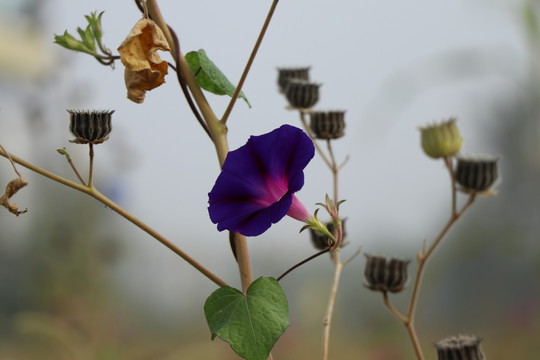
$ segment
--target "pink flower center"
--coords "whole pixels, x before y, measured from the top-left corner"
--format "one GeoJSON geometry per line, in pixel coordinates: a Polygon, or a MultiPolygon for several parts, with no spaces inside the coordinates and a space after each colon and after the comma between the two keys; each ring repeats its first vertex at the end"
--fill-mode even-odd
{"type": "Polygon", "coordinates": [[[288,189],[288,180],[285,178],[280,178],[276,179],[270,176],[268,176],[265,180],[266,189],[263,189],[264,196],[256,199],[256,202],[264,207],[267,207],[277,202],[287,193],[288,189]]]}
{"type": "MultiPolygon", "coordinates": [[[[265,179],[266,190],[264,188],[264,196],[256,199],[256,202],[264,207],[267,207],[279,201],[288,191],[288,179],[285,177],[276,179],[270,176],[265,179]]],[[[299,201],[297,197],[293,194],[291,206],[287,214],[288,215],[297,220],[305,222],[307,220],[311,218],[311,216],[304,205],[299,201]]]]}

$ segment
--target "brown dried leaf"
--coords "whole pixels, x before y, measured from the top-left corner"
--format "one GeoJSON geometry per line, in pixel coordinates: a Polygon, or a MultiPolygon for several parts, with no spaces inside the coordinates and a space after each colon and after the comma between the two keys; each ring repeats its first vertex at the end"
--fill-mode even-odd
{"type": "Polygon", "coordinates": [[[144,102],[145,92],[153,89],[159,86],[165,82],[164,78],[168,71],[168,67],[167,62],[161,59],[156,50],[170,51],[169,46],[161,29],[151,20],[144,18],[137,22],[127,37],[118,49],[121,56],[121,60],[125,68],[125,81],[128,92],[128,98],[137,103],[144,102]]]}
{"type": "Polygon", "coordinates": [[[21,177],[17,177],[17,178],[10,181],[6,187],[5,193],[0,197],[0,205],[6,207],[9,211],[17,216],[27,212],[27,209],[23,210],[24,211],[19,211],[15,203],[9,202],[10,198],[17,193],[17,192],[28,184],[27,180],[21,177]]]}

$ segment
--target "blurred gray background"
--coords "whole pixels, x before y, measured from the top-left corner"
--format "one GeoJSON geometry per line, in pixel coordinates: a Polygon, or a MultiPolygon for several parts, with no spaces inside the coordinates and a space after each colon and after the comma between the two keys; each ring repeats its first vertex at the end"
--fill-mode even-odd
{"type": "MultiPolygon", "coordinates": [[[[420,296],[417,329],[428,359],[436,358],[431,344],[444,336],[472,332],[484,338],[483,346],[489,359],[534,358],[540,349],[540,250],[539,47],[539,1],[418,1],[413,3],[299,0],[280,2],[262,46],[243,89],[253,108],[239,100],[228,123],[231,150],[243,145],[250,135],[265,133],[285,123],[300,126],[297,112],[290,111],[276,84],[278,67],[311,66],[311,80],[322,84],[317,110],[346,110],[346,136],[334,143],[337,159],[351,158],[340,174],[340,192],[350,245],[342,250],[345,258],[362,245],[365,252],[414,258],[425,238],[431,242],[450,216],[449,178],[442,163],[422,154],[418,127],[455,116],[464,139],[462,153],[499,155],[502,182],[495,197],[481,198],[453,229],[430,262],[420,296]]],[[[142,105],[127,100],[120,61],[114,71],[84,54],[71,52],[53,43],[54,35],[86,26],[84,15],[103,10],[104,44],[114,52],[141,15],[131,1],[0,0],[0,143],[9,151],[43,168],[74,180],[73,172],[55,149],[66,147],[82,172],[86,173],[87,147],[70,143],[68,109],[115,109],[110,140],[96,147],[95,186],[231,284],[240,286],[227,234],[218,232],[207,216],[207,196],[220,170],[213,146],[187,107],[172,68],[164,85],[148,93],[142,105]]],[[[18,166],[30,185],[12,199],[29,213],[16,217],[4,210],[0,214],[0,359],[187,359],[236,358],[226,343],[210,342],[201,305],[216,286],[159,243],[95,201],[18,166]]],[[[234,84],[238,81],[271,2],[201,0],[196,2],[159,1],[163,14],[178,35],[183,53],[202,48],[234,84]]],[[[363,288],[363,254],[344,269],[333,327],[331,357],[343,359],[413,359],[413,353],[405,332],[383,307],[380,295],[363,288]]],[[[273,350],[276,359],[306,359],[319,356],[321,325],[333,271],[329,258],[322,257],[295,271],[281,282],[289,298],[292,325],[273,350]]],[[[248,238],[255,276],[276,276],[314,252],[307,233],[298,234],[301,224],[287,217],[258,238],[248,238]]],[[[306,167],[306,184],[297,195],[311,212],[332,188],[330,173],[319,157],[306,167]]],[[[218,117],[224,112],[230,98],[206,94],[218,117]]],[[[0,159],[0,187],[15,176],[8,160],[0,159]]],[[[406,309],[409,291],[393,297],[396,306],[406,309]]]]}

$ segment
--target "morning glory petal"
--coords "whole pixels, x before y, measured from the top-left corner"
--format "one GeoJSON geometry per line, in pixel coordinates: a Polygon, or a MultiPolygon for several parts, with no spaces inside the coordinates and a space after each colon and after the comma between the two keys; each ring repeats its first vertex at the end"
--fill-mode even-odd
{"type": "MultiPolygon", "coordinates": [[[[222,171],[209,195],[209,214],[213,223],[218,224],[218,231],[227,230],[240,233],[246,236],[254,236],[262,234],[274,223],[280,220],[289,212],[293,199],[293,193],[301,189],[304,182],[303,170],[314,155],[314,147],[312,141],[301,129],[288,125],[284,125],[269,133],[258,136],[251,136],[245,145],[236,150],[229,152],[223,166],[222,171]]],[[[306,211],[295,211],[295,218],[300,219],[310,216],[306,211]]]]}

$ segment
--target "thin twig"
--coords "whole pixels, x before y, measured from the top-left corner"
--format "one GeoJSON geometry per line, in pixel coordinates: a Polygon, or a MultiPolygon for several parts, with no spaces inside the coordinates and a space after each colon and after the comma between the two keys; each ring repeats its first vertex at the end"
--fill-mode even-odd
{"type": "Polygon", "coordinates": [[[333,199],[335,204],[339,204],[338,193],[338,174],[339,170],[336,164],[336,162],[333,151],[331,143],[331,139],[327,139],[327,146],[331,161],[331,165],[330,169],[332,173],[333,177],[333,187],[334,197],[333,199]]]}
{"type": "Polygon", "coordinates": [[[335,251],[334,260],[335,266],[334,275],[325,317],[324,316],[323,323],[323,330],[322,359],[327,360],[328,358],[329,346],[330,332],[332,320],[333,312],[335,305],[335,301],[339,285],[339,281],[344,264],[340,260],[340,253],[335,251]]]}
{"type": "MultiPolygon", "coordinates": [[[[450,229],[456,222],[473,203],[475,199],[475,195],[474,193],[469,196],[469,198],[467,202],[460,211],[452,213],[450,218],[447,223],[443,228],[438,236],[427,251],[423,250],[417,254],[418,266],[412,292],[406,319],[408,322],[404,322],[416,353],[419,360],[423,360],[424,358],[414,326],[414,320],[419,292],[426,263],[434,252],[450,229]]],[[[454,185],[452,189],[452,197],[454,198],[456,190],[454,185]]],[[[425,242],[423,247],[425,250],[425,242]]]]}
{"type": "Polygon", "coordinates": [[[7,156],[7,157],[11,163],[12,167],[13,167],[14,171],[20,179],[22,177],[20,173],[19,173],[11,156],[0,143],[0,147],[7,156]]]}
{"type": "Polygon", "coordinates": [[[452,198],[452,214],[456,214],[457,202],[457,193],[455,183],[455,176],[453,168],[453,162],[452,157],[444,157],[444,161],[447,168],[448,169],[451,180],[452,198]]]}
{"type": "Polygon", "coordinates": [[[349,263],[360,254],[362,250],[362,246],[360,245],[356,251],[348,258],[343,262],[343,266],[347,265],[349,263]]]}
{"type": "Polygon", "coordinates": [[[338,167],[338,169],[340,169],[344,167],[349,160],[350,158],[349,154],[348,156],[347,154],[344,160],[338,167]]]}
{"type": "Polygon", "coordinates": [[[94,198],[150,235],[182,258],[209,279],[219,286],[224,286],[228,284],[195,260],[166,238],[134,216],[92,187],[84,186],[38,167],[2,150],[0,154],[7,158],[11,157],[14,162],[26,168],[52,180],[86,194],[94,198]]]}
{"type": "Polygon", "coordinates": [[[288,274],[295,269],[304,264],[331,250],[331,246],[326,248],[312,255],[307,258],[296,264],[290,268],[277,278],[277,281],[279,281],[288,274]]]}
{"type": "Polygon", "coordinates": [[[221,122],[225,125],[239,95],[258,51],[275,10],[278,4],[279,0],[273,0],[273,1],[266,18],[250,56],[242,74],[238,84],[228,106],[221,119],[221,122]]]}
{"type": "Polygon", "coordinates": [[[88,187],[91,188],[93,187],[93,173],[94,159],[94,155],[93,144],[90,143],[89,146],[89,158],[90,162],[89,166],[89,170],[88,187]]]}
{"type": "Polygon", "coordinates": [[[387,291],[382,291],[383,297],[383,301],[385,305],[394,316],[403,323],[405,324],[409,322],[408,318],[403,315],[391,304],[387,291]]]}
{"type": "MultiPolygon", "coordinates": [[[[339,250],[331,252],[331,257],[335,267],[334,270],[334,275],[328,302],[326,314],[323,321],[323,332],[322,359],[327,360],[328,358],[330,338],[330,332],[334,307],[338,289],[341,273],[344,266],[360,253],[361,247],[346,261],[342,263],[339,248],[343,240],[343,228],[341,220],[336,228],[337,234],[337,241],[331,248],[336,248],[339,250]]],[[[326,158],[324,154],[317,144],[307,125],[302,111],[301,114],[301,120],[308,134],[312,139],[319,153],[325,161],[332,174],[333,186],[333,199],[336,206],[339,206],[338,185],[339,185],[338,178],[340,167],[337,166],[330,139],[327,139],[327,146],[330,159],[326,158]]]]}
{"type": "Polygon", "coordinates": [[[71,157],[64,147],[62,150],[57,150],[63,155],[64,155],[68,163],[71,167],[74,172],[81,183],[82,185],[87,186],[87,185],[85,181],[82,177],[72,161],[71,157]]]}

